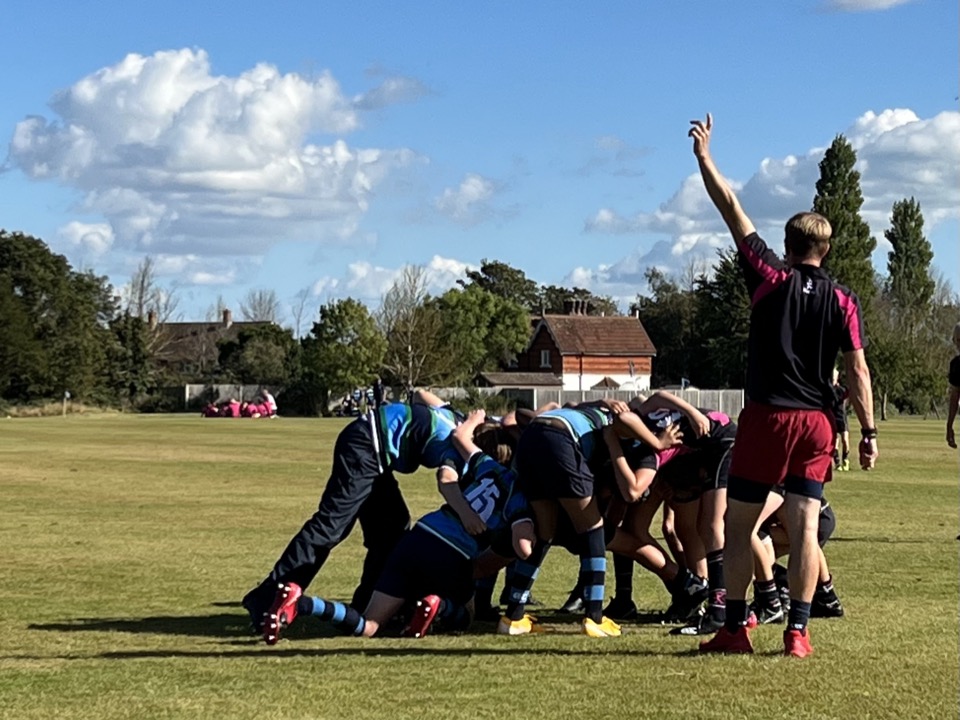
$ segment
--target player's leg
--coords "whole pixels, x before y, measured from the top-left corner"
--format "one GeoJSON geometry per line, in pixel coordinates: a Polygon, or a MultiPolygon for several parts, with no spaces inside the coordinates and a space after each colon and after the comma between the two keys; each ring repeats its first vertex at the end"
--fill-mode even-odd
{"type": "Polygon", "coordinates": [[[585,616],[583,623],[584,633],[592,637],[611,637],[620,635],[620,627],[602,615],[606,567],[606,544],[603,521],[596,498],[592,496],[592,479],[584,473],[568,488],[573,492],[584,491],[581,497],[561,497],[558,501],[572,523],[577,536],[580,558],[579,584],[583,589],[585,616]]]}
{"type": "Polygon", "coordinates": [[[784,487],[786,491],[786,528],[790,543],[788,570],[790,586],[790,606],[787,629],[784,634],[785,654],[804,658],[813,652],[807,629],[814,594],[819,576],[822,555],[817,537],[824,481],[829,480],[831,469],[830,445],[833,438],[833,423],[831,418],[823,412],[801,411],[796,414],[797,443],[790,461],[784,487]]]}
{"type": "Polygon", "coordinates": [[[319,503],[318,509],[291,540],[267,577],[244,597],[242,603],[250,615],[255,628],[259,631],[263,615],[269,606],[279,586],[293,583],[305,589],[311,582],[328,557],[331,550],[349,534],[356,520],[359,510],[370,494],[379,472],[379,465],[372,439],[372,428],[361,419],[349,424],[339,435],[335,445],[332,471],[319,503]]]}
{"type": "Polygon", "coordinates": [[[410,514],[399,488],[398,482],[391,472],[376,478],[371,494],[359,509],[358,518],[363,534],[364,542],[367,552],[364,562],[360,581],[350,604],[357,609],[366,607],[378,579],[391,552],[410,525],[410,514]]]}
{"type": "Polygon", "coordinates": [[[675,530],[678,538],[683,547],[684,562],[690,571],[702,577],[707,577],[706,552],[697,529],[697,521],[699,514],[699,495],[687,496],[680,497],[676,496],[669,502],[673,513],[675,530]]]}
{"type": "Polygon", "coordinates": [[[748,620],[747,591],[753,578],[754,559],[752,542],[771,486],[779,483],[786,474],[795,439],[790,431],[791,415],[762,405],[748,404],[740,414],[737,443],[733,449],[728,488],[724,533],[724,572],[727,588],[726,623],[711,640],[700,643],[701,652],[748,653],[753,651],[747,627],[748,620]]]}
{"type": "Polygon", "coordinates": [[[783,503],[783,496],[776,492],[769,492],[759,519],[759,527],[752,539],[754,555],[754,600],[752,608],[759,624],[783,623],[785,617],[774,573],[776,558],[773,542],[767,528],[767,522],[783,503]]]}
{"type": "Polygon", "coordinates": [[[687,564],[684,549],[676,531],[674,510],[669,502],[664,502],[662,506],[662,515],[661,530],[662,536],[675,562],[679,565],[689,569],[689,565],[687,564]]]}
{"type": "Polygon", "coordinates": [[[811,608],[811,617],[835,618],[844,616],[844,610],[834,587],[832,575],[829,569],[826,558],[823,552],[823,547],[836,528],[836,520],[832,507],[827,504],[820,509],[818,529],[818,543],[820,547],[820,566],[818,582],[811,608]]]}
{"type": "Polygon", "coordinates": [[[726,620],[726,586],[724,572],[724,517],[727,506],[727,489],[731,448],[725,448],[718,458],[710,457],[705,469],[706,475],[700,498],[697,526],[698,534],[703,544],[707,564],[708,580],[710,594],[704,618],[718,629],[726,620]]]}
{"type": "Polygon", "coordinates": [[[635,561],[633,557],[614,552],[613,557],[615,584],[615,590],[613,598],[603,610],[603,614],[614,620],[630,620],[636,618],[638,611],[633,599],[633,581],[635,561]]]}
{"type": "Polygon", "coordinates": [[[544,559],[550,547],[556,530],[558,507],[556,501],[542,499],[530,500],[534,517],[538,539],[529,558],[515,561],[509,590],[506,610],[498,625],[497,633],[511,635],[520,635],[540,631],[540,626],[536,625],[533,618],[525,612],[530,593],[544,559]]]}

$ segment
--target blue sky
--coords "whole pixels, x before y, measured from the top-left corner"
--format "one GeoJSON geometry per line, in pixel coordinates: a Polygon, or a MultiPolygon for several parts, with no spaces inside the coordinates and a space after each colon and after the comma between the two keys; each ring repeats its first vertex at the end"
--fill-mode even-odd
{"type": "Polygon", "coordinates": [[[848,135],[861,160],[866,217],[879,240],[878,269],[886,267],[882,236],[894,201],[913,195],[921,202],[938,269],[959,288],[958,224],[960,213],[960,114],[957,110],[958,10],[955,0],[826,0],[709,2],[251,3],[170,2],[17,3],[3,11],[8,32],[0,49],[0,131],[7,149],[0,178],[0,227],[40,236],[75,264],[106,274],[120,288],[145,255],[153,256],[163,285],[176,289],[184,319],[202,317],[219,296],[234,309],[250,289],[274,289],[285,304],[307,289],[311,305],[349,295],[374,305],[406,263],[426,266],[433,290],[440,292],[485,257],[509,262],[539,282],[585,286],[627,302],[642,288],[644,269],[652,264],[675,273],[709,260],[728,239],[701,189],[686,133],[688,121],[711,110],[716,121],[714,154],[760,229],[778,242],[784,218],[811,205],[821,155],[837,133],[848,135]]]}

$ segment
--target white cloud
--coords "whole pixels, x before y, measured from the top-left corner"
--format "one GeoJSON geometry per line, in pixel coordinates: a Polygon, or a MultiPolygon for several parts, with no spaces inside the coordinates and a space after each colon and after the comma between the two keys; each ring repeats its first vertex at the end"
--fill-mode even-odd
{"type": "Polygon", "coordinates": [[[95,223],[91,224],[72,221],[58,229],[58,235],[72,245],[85,249],[98,256],[108,251],[114,243],[114,233],[110,225],[103,223],[95,223]]]}
{"type": "Polygon", "coordinates": [[[454,188],[446,188],[435,201],[435,207],[440,213],[461,224],[472,225],[490,217],[495,213],[491,201],[497,190],[497,186],[493,181],[478,174],[470,174],[466,175],[458,187],[454,188]]]}
{"type": "Polygon", "coordinates": [[[430,90],[418,80],[414,78],[399,76],[386,78],[379,86],[354,98],[353,105],[360,110],[376,110],[387,106],[405,102],[412,102],[430,94],[430,90]]]}
{"type": "Polygon", "coordinates": [[[913,0],[824,0],[824,5],[827,9],[845,12],[855,12],[878,11],[887,10],[897,6],[913,2],[913,0]]]}
{"type": "MultiPolygon", "coordinates": [[[[312,288],[313,295],[325,298],[335,298],[352,297],[371,303],[377,303],[400,276],[404,267],[388,268],[374,265],[366,261],[348,264],[346,275],[339,277],[326,276],[316,281],[312,288]]],[[[453,259],[434,255],[429,262],[424,265],[428,291],[435,296],[455,286],[457,280],[465,278],[466,270],[475,269],[473,265],[453,259]]]]}
{"type": "MultiPolygon", "coordinates": [[[[879,113],[866,112],[843,133],[857,152],[864,202],[861,213],[879,242],[883,245],[883,230],[887,229],[893,202],[912,196],[921,203],[927,233],[946,220],[960,218],[960,112],[949,111],[924,120],[908,109],[889,109],[879,113]]],[[[692,261],[714,260],[715,248],[725,246],[729,240],[726,229],[704,190],[699,174],[688,176],[674,195],[654,211],[625,216],[610,208],[602,208],[585,221],[585,232],[666,236],[670,240],[658,240],[651,247],[648,242],[618,262],[593,269],[577,268],[570,277],[577,277],[592,290],[617,297],[632,296],[643,286],[643,272],[648,265],[678,274],[692,261]]],[[[763,159],[754,175],[745,183],[729,180],[742,204],[761,233],[779,243],[784,221],[797,211],[811,208],[825,146],[796,155],[763,159]]]]}
{"type": "Polygon", "coordinates": [[[278,240],[341,238],[351,235],[367,210],[375,187],[390,173],[416,159],[409,149],[353,148],[341,136],[360,127],[361,110],[419,97],[415,79],[390,77],[369,93],[349,99],[329,71],[309,79],[262,63],[233,77],[213,74],[205,51],[184,49],[158,52],[151,56],[133,54],[86,77],[54,96],[50,105],[57,119],[30,117],[17,124],[10,146],[10,161],[33,179],[58,181],[83,193],[82,211],[101,214],[112,228],[114,247],[125,250],[205,256],[260,256],[278,240]],[[327,143],[317,142],[318,133],[333,136],[327,143]]]}

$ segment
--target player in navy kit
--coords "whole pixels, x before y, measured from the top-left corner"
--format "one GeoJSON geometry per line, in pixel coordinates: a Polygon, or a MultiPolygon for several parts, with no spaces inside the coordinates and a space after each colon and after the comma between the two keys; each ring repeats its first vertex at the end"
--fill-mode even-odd
{"type": "Polygon", "coordinates": [[[267,644],[276,644],[283,630],[298,616],[308,614],[320,617],[356,636],[371,637],[409,601],[418,600],[411,622],[403,634],[412,637],[424,637],[435,619],[440,617],[450,629],[464,629],[471,620],[475,573],[498,569],[515,557],[528,557],[536,539],[529,506],[517,487],[515,474],[480,449],[473,441],[474,432],[484,419],[484,411],[475,411],[453,432],[452,441],[467,464],[462,476],[451,463],[440,477],[441,491],[450,502],[419,519],[412,529],[405,534],[391,554],[364,613],[338,602],[304,595],[298,585],[289,582],[278,590],[264,627],[264,638],[267,644]]]}
{"type": "MultiPolygon", "coordinates": [[[[548,411],[534,418],[518,440],[516,463],[522,487],[534,510],[539,540],[530,559],[517,564],[512,578],[507,610],[498,627],[499,632],[512,635],[524,634],[535,630],[525,614],[525,605],[543,559],[554,537],[561,511],[572,524],[581,561],[579,585],[582,589],[585,608],[582,631],[590,637],[615,637],[620,635],[620,626],[602,615],[606,566],[606,543],[602,512],[595,493],[594,472],[609,456],[609,449],[604,435],[608,427],[619,436],[637,438],[656,448],[672,446],[678,442],[676,436],[657,437],[621,402],[615,411],[610,404],[599,403],[548,411]]],[[[632,472],[615,472],[618,492],[626,501],[637,502],[646,488],[639,487],[632,472]]]]}
{"type": "Polygon", "coordinates": [[[747,363],[747,403],[738,420],[739,441],[733,451],[729,482],[724,546],[727,587],[726,622],[714,638],[701,644],[702,652],[749,653],[753,650],[749,635],[746,595],[753,573],[753,537],[771,485],[785,486],[787,531],[792,543],[789,564],[791,602],[787,629],[784,634],[784,654],[803,658],[813,652],[807,627],[818,574],[817,522],[824,483],[831,478],[834,425],[831,411],[835,398],[830,377],[838,355],[843,352],[850,399],[861,425],[860,462],[862,469],[872,469],[878,456],[869,370],[863,352],[862,320],[857,298],[849,289],[836,285],[820,266],[830,249],[831,226],[824,216],[807,212],[794,215],[785,225],[785,262],[763,242],[711,158],[712,116],[693,122],[689,132],[706,191],[732,234],[751,300],[747,363]]]}
{"type": "Polygon", "coordinates": [[[278,587],[290,583],[306,588],[326,561],[332,549],[346,538],[359,520],[367,550],[360,582],[351,603],[354,608],[364,608],[389,554],[409,525],[410,516],[394,473],[409,474],[421,467],[435,468],[460,458],[449,437],[461,418],[436,396],[426,391],[415,391],[411,405],[398,403],[384,405],[349,423],[338,436],[334,450],[331,475],[321,497],[318,508],[291,540],[269,575],[243,598],[242,605],[249,613],[255,631],[260,632],[264,616],[278,587]]]}

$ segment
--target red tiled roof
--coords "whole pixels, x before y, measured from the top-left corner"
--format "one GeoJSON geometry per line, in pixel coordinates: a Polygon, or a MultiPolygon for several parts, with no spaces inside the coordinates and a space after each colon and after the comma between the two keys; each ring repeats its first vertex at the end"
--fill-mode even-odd
{"type": "Polygon", "coordinates": [[[639,319],[635,317],[619,317],[576,315],[545,315],[542,321],[556,343],[561,355],[639,356],[652,356],[656,354],[656,349],[639,319]]]}

